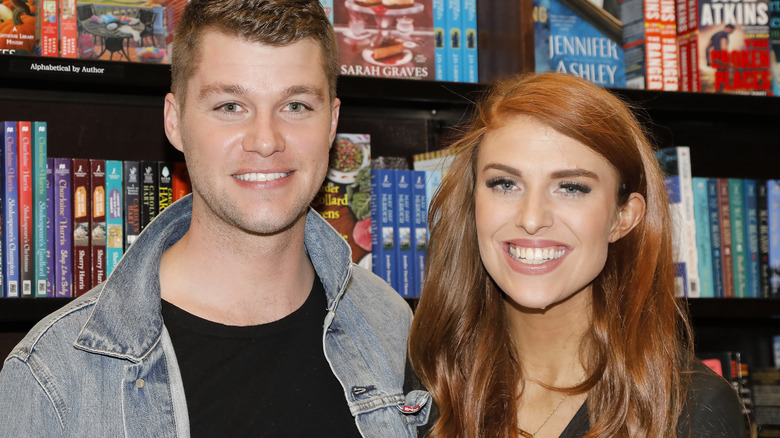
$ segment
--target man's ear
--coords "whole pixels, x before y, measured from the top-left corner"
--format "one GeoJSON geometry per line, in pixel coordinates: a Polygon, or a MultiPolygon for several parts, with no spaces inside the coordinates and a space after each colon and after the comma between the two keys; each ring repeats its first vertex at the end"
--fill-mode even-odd
{"type": "Polygon", "coordinates": [[[339,98],[335,98],[331,106],[331,123],[329,135],[330,135],[330,144],[332,145],[336,135],[338,123],[340,112],[340,105],[341,103],[339,98]]]}
{"type": "Polygon", "coordinates": [[[178,150],[183,152],[180,128],[180,116],[181,114],[178,101],[172,93],[168,93],[165,98],[164,107],[164,126],[166,135],[170,143],[178,150]]]}
{"type": "Polygon", "coordinates": [[[610,233],[609,238],[609,243],[614,243],[635,228],[643,218],[645,213],[646,205],[644,198],[641,194],[635,192],[630,195],[628,200],[619,210],[617,220],[610,233]]]}

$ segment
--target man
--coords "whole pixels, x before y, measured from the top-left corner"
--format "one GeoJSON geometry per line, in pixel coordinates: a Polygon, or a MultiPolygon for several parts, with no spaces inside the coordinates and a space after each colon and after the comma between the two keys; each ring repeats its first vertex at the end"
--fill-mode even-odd
{"type": "Polygon", "coordinates": [[[165,99],[164,122],[169,141],[185,154],[194,194],[167,208],[144,230],[106,282],[39,323],[6,360],[0,378],[0,409],[7,414],[0,421],[0,436],[148,437],[185,436],[354,437],[412,437],[429,412],[429,396],[420,390],[403,395],[406,342],[411,313],[404,300],[377,277],[351,263],[347,243],[308,206],[325,177],[330,146],[335,135],[340,103],[335,96],[336,54],[333,31],[317,0],[194,0],[189,3],[176,31],[172,64],[172,91],[165,99]]]}

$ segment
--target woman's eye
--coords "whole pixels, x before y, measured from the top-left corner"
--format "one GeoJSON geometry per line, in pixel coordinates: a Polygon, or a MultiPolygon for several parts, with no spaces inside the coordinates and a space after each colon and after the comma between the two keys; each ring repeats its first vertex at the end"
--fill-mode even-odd
{"type": "Polygon", "coordinates": [[[513,190],[516,186],[514,181],[508,179],[502,178],[495,178],[488,181],[487,184],[488,188],[498,190],[503,192],[507,192],[513,190]]]}
{"type": "Polygon", "coordinates": [[[570,195],[574,195],[585,194],[590,193],[591,189],[589,186],[583,184],[567,182],[560,184],[561,190],[566,194],[570,195]]]}

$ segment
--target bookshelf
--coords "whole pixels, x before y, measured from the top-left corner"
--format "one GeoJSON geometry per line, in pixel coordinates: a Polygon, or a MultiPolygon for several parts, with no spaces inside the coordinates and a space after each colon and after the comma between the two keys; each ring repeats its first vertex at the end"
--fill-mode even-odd
{"type": "MultiPolygon", "coordinates": [[[[0,120],[46,120],[49,124],[51,156],[132,160],[181,160],[180,154],[168,144],[162,127],[163,97],[169,86],[169,66],[163,65],[9,56],[0,54],[0,120]],[[53,66],[37,69],[34,64],[53,66]],[[100,73],[84,73],[86,68],[100,73]]],[[[533,65],[533,44],[530,0],[479,2],[479,65],[482,84],[442,83],[343,76],[339,81],[339,93],[342,103],[339,131],[371,133],[373,155],[406,156],[443,147],[451,128],[468,117],[474,100],[486,89],[484,82],[504,75],[521,72],[533,65]]],[[[636,106],[639,115],[653,135],[658,146],[690,145],[694,176],[780,178],[780,171],[771,158],[780,118],[780,98],[776,98],[620,89],[612,90],[636,106]]],[[[780,333],[780,299],[690,299],[690,310],[697,336],[697,346],[706,349],[740,349],[755,366],[767,366],[772,359],[771,337],[780,333]]],[[[0,300],[0,356],[4,356],[37,320],[68,302],[69,299],[0,300]]]]}

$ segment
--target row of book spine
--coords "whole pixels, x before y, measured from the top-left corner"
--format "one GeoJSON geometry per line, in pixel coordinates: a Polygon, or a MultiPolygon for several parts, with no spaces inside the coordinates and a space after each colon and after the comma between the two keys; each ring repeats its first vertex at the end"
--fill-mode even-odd
{"type": "Polygon", "coordinates": [[[434,38],[435,77],[436,81],[466,82],[475,83],[479,81],[477,57],[478,53],[477,34],[477,0],[433,0],[434,38]]]}
{"type": "Polygon", "coordinates": [[[106,279],[126,250],[142,230],[160,211],[191,190],[184,164],[159,161],[122,161],[118,160],[48,157],[47,122],[5,121],[4,126],[4,140],[0,170],[2,174],[0,245],[0,254],[3,296],[7,298],[30,297],[68,297],[82,294],[106,279]]]}
{"type": "Polygon", "coordinates": [[[371,169],[372,263],[373,272],[382,278],[405,298],[420,298],[425,273],[428,241],[427,219],[430,200],[441,181],[441,171],[432,171],[385,169],[371,169]]]}

